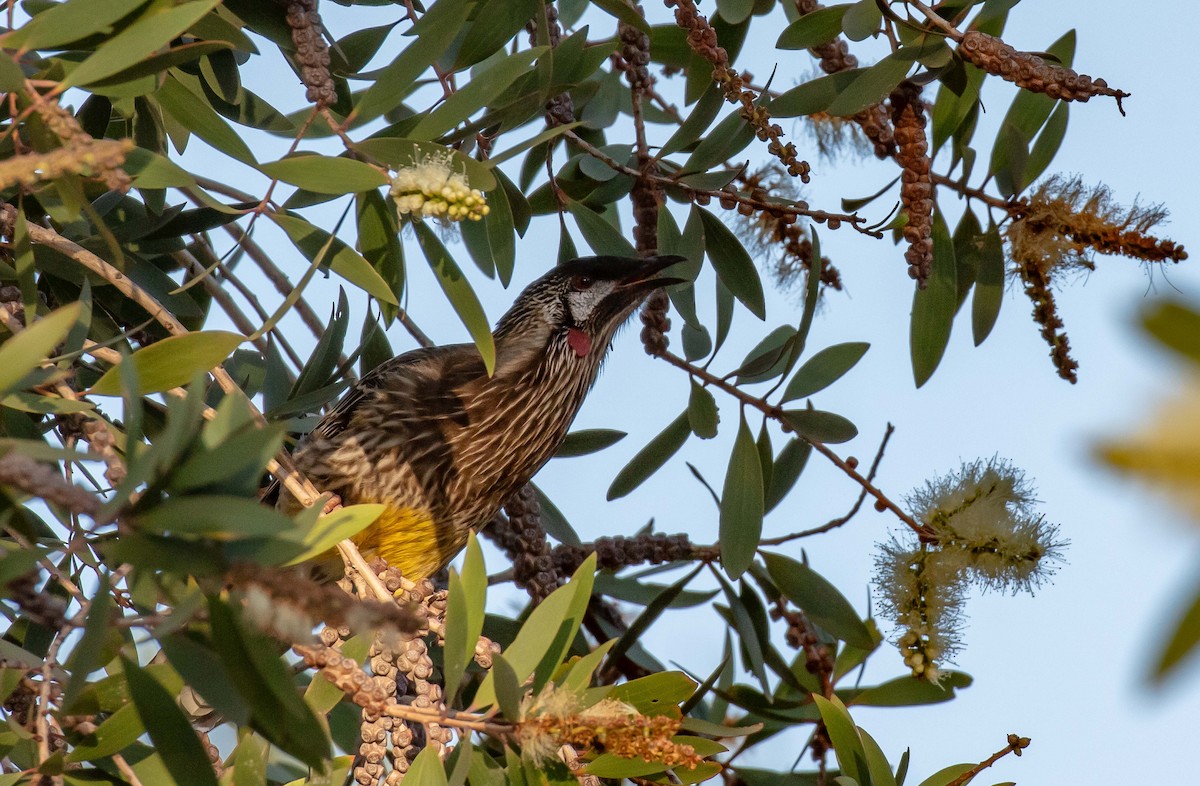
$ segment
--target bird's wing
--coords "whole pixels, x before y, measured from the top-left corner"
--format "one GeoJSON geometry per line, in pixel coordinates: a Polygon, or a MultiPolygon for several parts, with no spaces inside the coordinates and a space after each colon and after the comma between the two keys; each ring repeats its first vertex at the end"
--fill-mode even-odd
{"type": "Polygon", "coordinates": [[[416,349],[388,360],[371,370],[330,409],[310,433],[310,438],[334,438],[351,424],[360,406],[369,399],[372,392],[381,389],[412,398],[411,406],[392,413],[395,418],[413,417],[434,420],[444,417],[453,417],[462,411],[444,405],[447,400],[457,400],[456,390],[486,373],[475,345],[458,344],[416,349]]]}
{"type": "MultiPolygon", "coordinates": [[[[389,414],[396,419],[416,419],[431,425],[438,420],[459,418],[465,414],[457,390],[474,380],[487,375],[475,345],[457,344],[415,349],[384,362],[367,373],[331,407],[314,428],[301,441],[299,447],[313,440],[336,440],[352,423],[363,404],[370,399],[372,393],[382,389],[411,400],[411,404],[389,414]]],[[[276,478],[260,497],[265,504],[274,504],[279,495],[279,482],[276,478]]]]}

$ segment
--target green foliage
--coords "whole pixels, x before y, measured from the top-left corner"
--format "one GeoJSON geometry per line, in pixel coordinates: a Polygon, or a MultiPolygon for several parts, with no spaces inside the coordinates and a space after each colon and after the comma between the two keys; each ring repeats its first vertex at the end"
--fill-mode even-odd
{"type": "MultiPolygon", "coordinates": [[[[61,777],[65,783],[333,785],[407,767],[410,784],[569,784],[588,776],[666,782],[902,784],[908,754],[894,766],[851,715],[857,706],[909,707],[952,700],[971,678],[945,670],[938,685],[901,675],[862,685],[861,666],[884,650],[874,620],[814,568],[794,542],[846,522],[763,541],[778,521],[805,519],[811,492],[800,481],[814,451],[830,458],[866,492],[875,486],[829,446],[856,439],[859,427],[833,410],[869,345],[846,335],[813,352],[807,341],[821,304],[837,309],[840,271],[823,255],[816,227],[876,239],[930,221],[933,274],[911,291],[910,358],[918,387],[934,375],[968,296],[976,345],[994,329],[1003,299],[1007,262],[1000,226],[1023,218],[1015,201],[1052,165],[1069,129],[1067,101],[1017,90],[995,141],[977,151],[973,137],[989,73],[967,61],[946,25],[998,34],[1013,3],[955,0],[925,20],[911,6],[862,0],[800,14],[794,2],[722,0],[701,9],[707,22],[618,0],[436,0],[407,4],[346,0],[322,6],[324,30],[302,1],[32,0],[14,7],[0,57],[0,86],[8,95],[0,140],[0,228],[10,242],[0,260],[0,579],[3,784],[61,777]],[[423,342],[413,313],[443,312],[461,324],[490,375],[508,370],[480,293],[548,270],[555,258],[553,227],[561,261],[579,253],[679,255],[670,288],[683,358],[665,345],[663,312],[643,313],[645,345],[689,381],[654,393],[681,414],[641,435],[600,427],[566,434],[556,457],[628,456],[606,496],[649,509],[656,472],[684,462],[712,499],[716,545],[615,523],[602,539],[585,543],[542,490],[526,488],[491,576],[475,538],[438,588],[381,570],[382,593],[351,564],[350,594],[324,580],[398,512],[375,502],[321,510],[287,454],[354,379],[390,357],[400,330],[423,342]],[[798,117],[815,129],[890,126],[892,91],[920,83],[933,106],[921,160],[949,147],[922,218],[910,199],[877,227],[853,211],[877,208],[913,183],[913,162],[888,152],[886,186],[833,212],[800,199],[810,171],[775,120],[798,117]],[[665,668],[647,635],[684,608],[697,651],[710,652],[725,632],[725,656],[707,678],[665,668]],[[747,48],[775,39],[782,74],[809,72],[809,49],[828,73],[779,91],[743,83],[747,48]],[[876,38],[892,49],[866,68],[831,61],[832,42],[876,38]],[[779,757],[783,735],[811,737],[830,774],[787,770],[795,756],[779,757]],[[331,271],[345,287],[334,304],[316,302],[309,285],[331,271]],[[686,448],[727,467],[716,483],[678,455],[686,448]],[[783,287],[799,280],[800,305],[768,296],[763,274],[783,287]],[[957,194],[970,200],[952,235],[944,210],[957,194]],[[495,585],[516,581],[531,594],[523,609],[495,585]],[[664,68],[681,78],[636,88],[664,68]],[[753,348],[733,359],[726,342],[753,348]],[[410,269],[418,249],[430,271],[410,269]]],[[[1198,315],[1168,303],[1146,316],[1152,334],[1195,361],[1198,315]]],[[[1200,641],[1195,602],[1167,637],[1154,677],[1169,673],[1200,641]]],[[[1076,43],[1069,32],[1049,52],[1068,66],[1076,43]]],[[[946,785],[971,768],[960,764],[923,782],[946,785]]]]}

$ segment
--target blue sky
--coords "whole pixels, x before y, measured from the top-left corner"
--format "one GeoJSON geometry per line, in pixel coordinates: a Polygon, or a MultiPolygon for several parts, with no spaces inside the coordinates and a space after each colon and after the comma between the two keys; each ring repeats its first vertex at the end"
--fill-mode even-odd
{"type": "MultiPolygon", "coordinates": [[[[914,390],[908,359],[908,317],[912,295],[899,248],[843,230],[821,233],[826,252],[841,269],[848,293],[830,295],[808,342],[813,350],[841,341],[870,341],[872,348],[857,368],[813,402],[853,419],[862,435],[840,451],[869,462],[887,421],[897,427],[877,481],[894,498],[965,461],[999,454],[1025,470],[1038,487],[1043,511],[1072,542],[1056,577],[1033,597],[979,596],[969,601],[965,644],[957,665],[977,679],[955,702],[918,709],[855,711],[856,720],[877,738],[893,762],[911,745],[914,782],[950,763],[982,759],[1003,746],[1008,731],[1032,737],[1033,745],[1021,759],[1007,758],[980,781],[1017,780],[1023,784],[1125,783],[1151,769],[1164,782],[1180,781],[1191,768],[1176,751],[1191,743],[1200,687],[1195,663],[1159,693],[1148,688],[1142,677],[1176,605],[1191,589],[1198,549],[1196,528],[1158,499],[1098,466],[1090,456],[1096,439],[1132,429],[1181,382],[1184,369],[1140,335],[1134,317],[1148,299],[1180,290],[1200,299],[1200,276],[1193,261],[1151,275],[1134,260],[1101,257],[1095,273],[1062,286],[1057,297],[1081,372],[1076,387],[1057,379],[1021,292],[1009,290],[995,332],[980,349],[972,346],[968,321],[959,319],[941,367],[924,389],[914,390]]],[[[1200,254],[1196,224],[1195,112],[1187,95],[1193,31],[1200,13],[1184,2],[1157,4],[1151,14],[1111,4],[1028,1],[1015,8],[1005,39],[1022,50],[1042,50],[1072,25],[1079,29],[1076,68],[1132,93],[1123,118],[1109,99],[1073,105],[1067,139],[1051,171],[1082,173],[1087,182],[1103,180],[1118,201],[1164,202],[1175,217],[1163,233],[1200,254]]],[[[687,403],[688,379],[678,371],[644,356],[632,328],[626,330],[576,425],[628,430],[630,437],[600,455],[552,462],[537,479],[584,537],[634,532],[653,516],[661,532],[687,531],[697,543],[716,541],[716,509],[681,460],[690,460],[719,488],[738,410],[722,399],[720,437],[706,444],[694,439],[681,456],[627,498],[606,504],[603,495],[618,468],[687,403]]],[[[898,524],[867,506],[850,525],[804,544],[811,562],[865,612],[874,545],[898,524]]],[[[858,489],[835,469],[815,456],[790,499],[766,520],[767,537],[823,522],[847,510],[858,489]]],[[[678,614],[646,634],[651,651],[702,674],[718,661],[724,632],[715,613],[696,611],[678,614]]],[[[814,179],[805,196],[814,206],[836,209],[838,197],[872,193],[895,174],[887,164],[819,159],[798,127],[796,144],[814,165],[814,179]]],[[[557,222],[543,220],[520,244],[514,290],[476,275],[472,278],[494,322],[521,286],[554,262],[557,222]]],[[[449,311],[412,243],[412,316],[441,343],[468,339],[449,311]]],[[[302,95],[289,72],[247,70],[250,86],[291,110],[302,95]]],[[[730,371],[764,330],[744,310],[715,368],[730,371]]],[[[799,308],[795,295],[770,292],[768,327],[794,321],[799,308]]],[[[887,649],[873,658],[865,681],[880,681],[905,673],[899,655],[887,649]]],[[[776,86],[811,74],[812,61],[803,53],[782,53],[776,86]]],[[[993,85],[979,139],[1002,117],[1012,92],[993,85]]],[[[270,240],[269,226],[263,233],[279,262],[297,278],[304,264],[285,241],[270,240]]],[[[328,2],[322,10],[334,35],[343,35],[362,23],[328,2]]],[[[755,763],[786,768],[798,747],[766,746],[755,763]]],[[[317,282],[309,299],[323,314],[336,298],[336,282],[317,282]]],[[[184,162],[196,172],[212,162],[196,139],[184,162]]],[[[760,20],[761,54],[773,58],[774,31],[760,20]]],[[[282,156],[287,141],[246,134],[282,156]]],[[[397,325],[389,334],[398,351],[414,345],[397,325]]],[[[765,75],[776,63],[754,59],[743,66],[765,75]]],[[[493,593],[496,609],[513,609],[516,598],[493,593]]],[[[611,19],[596,18],[592,36],[607,34],[611,19]]],[[[229,175],[260,194],[263,180],[229,175]]],[[[666,21],[661,5],[650,3],[652,20],[666,21]]],[[[865,212],[877,220],[886,209],[881,202],[865,212]]],[[[712,288],[701,283],[699,298],[705,305],[712,288]]],[[[371,12],[389,22],[395,11],[371,12]]]]}

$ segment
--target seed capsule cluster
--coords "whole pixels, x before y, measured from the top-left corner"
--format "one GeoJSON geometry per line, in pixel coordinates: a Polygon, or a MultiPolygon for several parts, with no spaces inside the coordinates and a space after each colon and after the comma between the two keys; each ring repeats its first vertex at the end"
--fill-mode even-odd
{"type": "Polygon", "coordinates": [[[306,88],[306,99],[321,108],[336,102],[336,91],[330,71],[330,59],[328,47],[324,39],[321,18],[317,10],[317,0],[290,0],[287,5],[286,19],[291,31],[292,39],[295,46],[295,59],[300,67],[300,77],[306,88]]]}
{"type": "Polygon", "coordinates": [[[509,535],[507,539],[511,545],[507,550],[513,562],[514,580],[517,586],[524,588],[535,602],[542,600],[557,588],[560,574],[556,570],[550,555],[550,549],[540,517],[540,504],[531,485],[525,485],[505,503],[506,525],[509,535]]]}
{"type": "Polygon", "coordinates": [[[687,41],[692,50],[713,64],[713,78],[722,89],[728,102],[741,105],[740,113],[754,128],[758,140],[768,142],[768,151],[780,161],[791,175],[806,183],[810,181],[811,166],[799,158],[794,143],[781,143],[780,138],[784,135],[782,127],[770,121],[770,112],[766,107],[756,104],[758,95],[748,88],[748,79],[731,68],[727,51],[718,44],[716,33],[705,17],[699,14],[693,0],[663,0],[668,7],[673,7],[677,25],[687,32],[687,41]]]}
{"type": "Polygon", "coordinates": [[[553,550],[553,560],[560,574],[568,575],[574,572],[588,555],[594,552],[597,557],[597,569],[602,570],[618,570],[624,567],[646,564],[658,564],[694,558],[695,548],[685,533],[671,535],[651,533],[632,537],[618,536],[600,538],[591,543],[580,546],[560,545],[553,550]]]}
{"type": "Polygon", "coordinates": [[[958,46],[958,53],[967,61],[986,71],[1033,92],[1044,93],[1052,98],[1073,101],[1087,102],[1092,96],[1114,97],[1122,114],[1121,100],[1131,94],[1109,87],[1104,79],[1087,76],[1065,67],[1049,63],[1037,55],[1017,50],[1000,39],[978,31],[968,31],[958,46]]]}
{"type": "Polygon", "coordinates": [[[903,229],[903,235],[909,246],[905,253],[909,275],[923,287],[931,271],[933,254],[932,233],[933,188],[930,175],[931,164],[925,132],[926,120],[923,104],[920,97],[920,87],[910,82],[903,82],[890,96],[895,139],[898,146],[897,160],[901,167],[901,201],[909,221],[903,229]]]}
{"type": "MultiPolygon", "coordinates": [[[[865,136],[871,141],[876,157],[880,159],[886,159],[896,154],[896,144],[886,109],[882,103],[873,105],[853,115],[851,119],[860,126],[865,136]]],[[[858,58],[849,53],[847,42],[840,37],[810,50],[818,59],[821,68],[827,75],[853,69],[858,67],[858,58]]],[[[823,7],[821,3],[811,0],[795,0],[796,9],[802,16],[813,12],[823,7]]]]}

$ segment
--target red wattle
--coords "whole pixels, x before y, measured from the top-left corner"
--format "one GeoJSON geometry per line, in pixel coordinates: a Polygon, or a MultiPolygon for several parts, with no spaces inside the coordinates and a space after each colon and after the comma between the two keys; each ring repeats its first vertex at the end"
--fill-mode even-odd
{"type": "Polygon", "coordinates": [[[577,328],[569,328],[567,332],[567,338],[568,344],[578,357],[583,358],[589,354],[591,347],[591,339],[585,332],[577,328]]]}

